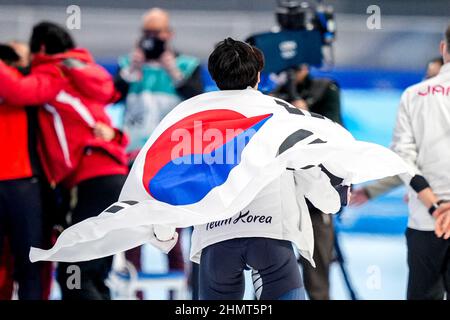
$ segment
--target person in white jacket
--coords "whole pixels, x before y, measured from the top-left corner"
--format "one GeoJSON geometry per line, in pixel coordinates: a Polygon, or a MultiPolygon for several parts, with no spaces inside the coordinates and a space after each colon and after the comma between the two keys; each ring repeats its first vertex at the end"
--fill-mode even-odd
{"type": "Polygon", "coordinates": [[[392,150],[404,159],[415,170],[415,175],[401,175],[402,180],[410,187],[409,194],[409,211],[408,228],[406,232],[408,251],[408,259],[409,273],[407,295],[407,299],[442,299],[450,294],[450,212],[450,177],[450,28],[449,24],[445,34],[445,39],[439,44],[444,63],[438,75],[406,89],[401,98],[393,139],[392,150]]]}

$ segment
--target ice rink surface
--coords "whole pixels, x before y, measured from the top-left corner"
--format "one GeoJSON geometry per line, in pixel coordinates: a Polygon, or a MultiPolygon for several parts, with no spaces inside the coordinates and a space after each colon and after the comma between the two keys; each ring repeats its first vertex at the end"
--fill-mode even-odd
{"type": "MultiPolygon", "coordinates": [[[[339,237],[345,257],[345,264],[350,279],[358,299],[382,300],[405,299],[407,273],[406,256],[406,247],[404,237],[400,235],[374,235],[351,233],[341,233],[339,237]]],[[[144,265],[147,272],[167,272],[167,257],[152,247],[146,246],[144,250],[144,265]]],[[[331,270],[331,299],[344,300],[351,299],[346,287],[338,263],[333,263],[331,270]]],[[[145,295],[146,299],[168,299],[167,292],[160,290],[146,290],[145,295]]],[[[250,272],[246,272],[246,290],[244,299],[253,299],[253,291],[250,272]]]]}

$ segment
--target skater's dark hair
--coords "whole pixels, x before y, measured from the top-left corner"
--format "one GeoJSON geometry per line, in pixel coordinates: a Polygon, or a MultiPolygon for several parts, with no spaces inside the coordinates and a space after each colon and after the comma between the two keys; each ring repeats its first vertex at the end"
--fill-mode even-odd
{"type": "Polygon", "coordinates": [[[36,53],[40,52],[42,45],[45,45],[45,54],[55,54],[64,52],[71,49],[75,48],[75,43],[70,34],[63,27],[51,22],[41,22],[33,27],[32,34],[30,40],[30,50],[32,53],[36,53]]]}
{"type": "Polygon", "coordinates": [[[255,87],[258,81],[258,73],[264,68],[264,57],[262,52],[258,49],[244,42],[236,41],[231,38],[227,38],[219,43],[209,57],[208,64],[208,69],[213,79],[216,83],[219,89],[224,90],[235,90],[246,89],[248,86],[255,87]]]}

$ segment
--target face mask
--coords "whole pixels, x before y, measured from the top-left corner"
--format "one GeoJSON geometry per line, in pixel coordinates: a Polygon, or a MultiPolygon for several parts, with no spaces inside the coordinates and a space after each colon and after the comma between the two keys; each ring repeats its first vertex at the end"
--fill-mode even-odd
{"type": "Polygon", "coordinates": [[[165,41],[153,36],[143,36],[139,42],[139,46],[143,51],[147,60],[153,60],[158,59],[165,50],[165,41]]]}

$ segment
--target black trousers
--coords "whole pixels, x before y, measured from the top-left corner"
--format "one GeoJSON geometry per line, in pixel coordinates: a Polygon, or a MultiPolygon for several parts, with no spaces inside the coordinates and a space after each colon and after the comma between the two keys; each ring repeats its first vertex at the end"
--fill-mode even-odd
{"type": "Polygon", "coordinates": [[[210,245],[202,250],[200,265],[200,282],[199,286],[200,300],[241,300],[244,295],[245,287],[244,270],[252,269],[252,278],[256,296],[260,300],[275,300],[295,289],[303,289],[303,285],[298,264],[290,241],[256,237],[254,238],[235,238],[210,245]]]}
{"type": "Polygon", "coordinates": [[[421,231],[408,228],[406,232],[407,245],[408,249],[408,261],[409,271],[407,295],[407,300],[442,300],[446,294],[446,298],[449,299],[450,291],[450,241],[435,237],[434,231],[421,231]]]}
{"type": "Polygon", "coordinates": [[[23,179],[0,181],[0,255],[2,254],[3,246],[3,239],[7,236],[10,238],[11,250],[14,260],[14,277],[19,286],[18,293],[18,298],[22,300],[35,300],[42,299],[42,262],[31,263],[29,259],[29,251],[31,246],[41,248],[44,246],[43,235],[43,219],[42,188],[41,183],[38,178],[31,178],[27,179],[23,179]]]}
{"type": "Polygon", "coordinates": [[[316,268],[313,268],[309,262],[302,257],[300,259],[302,263],[305,286],[306,291],[310,300],[330,300],[330,283],[329,278],[330,266],[334,258],[334,226],[332,216],[321,212],[316,209],[310,209],[310,214],[313,227],[314,239],[314,251],[313,258],[316,264],[316,268]]]}
{"type": "MultiPolygon", "coordinates": [[[[57,278],[60,286],[63,300],[110,300],[110,289],[106,286],[105,282],[111,269],[113,256],[108,257],[76,263],[60,263],[58,266],[58,274],[57,278]],[[79,270],[80,280],[80,288],[75,287],[76,279],[72,278],[77,274],[77,270],[79,270]]],[[[71,224],[75,224],[84,220],[98,215],[109,206],[113,203],[117,201],[126,177],[122,175],[110,175],[91,179],[81,182],[77,187],[76,198],[76,204],[72,212],[72,217],[71,224]]]]}

